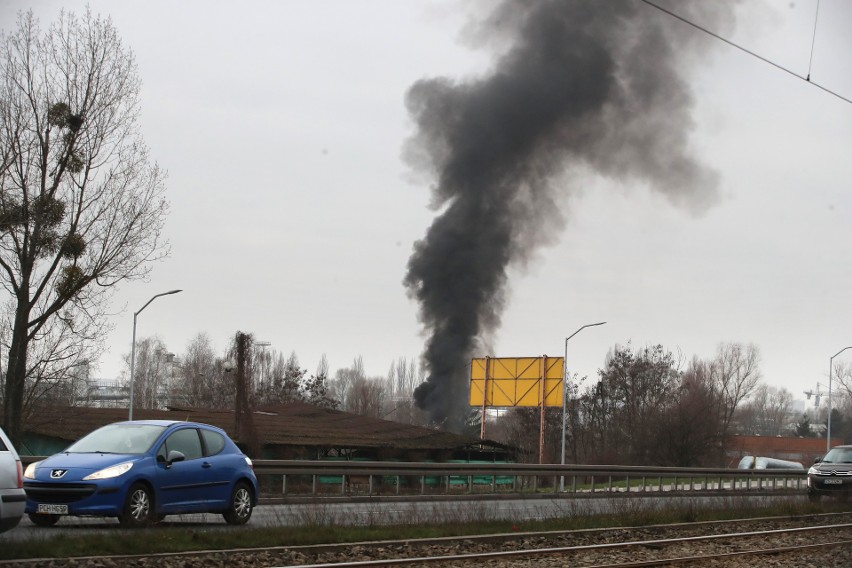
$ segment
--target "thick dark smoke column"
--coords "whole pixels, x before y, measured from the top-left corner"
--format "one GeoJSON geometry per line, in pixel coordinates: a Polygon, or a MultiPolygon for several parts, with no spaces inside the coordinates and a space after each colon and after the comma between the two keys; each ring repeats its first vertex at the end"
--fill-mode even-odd
{"type": "MultiPolygon", "coordinates": [[[[710,45],[677,21],[638,1],[518,1],[503,2],[479,30],[479,37],[495,36],[510,42],[487,77],[463,83],[443,78],[419,80],[409,91],[406,104],[419,129],[405,149],[410,163],[435,175],[434,201],[442,210],[410,257],[405,284],[420,304],[420,319],[429,335],[424,354],[428,379],[414,391],[417,404],[448,429],[459,431],[467,412],[467,376],[469,360],[498,328],[505,303],[508,265],[524,260],[562,224],[557,204],[573,191],[564,180],[576,167],[639,184],[646,184],[665,194],[671,202],[697,212],[707,207],[716,198],[716,177],[688,154],[688,134],[691,129],[691,92],[679,72],[694,44],[710,45]]],[[[730,4],[702,2],[678,4],[680,14],[700,13],[700,22],[719,25],[730,19],[730,4]]]]}

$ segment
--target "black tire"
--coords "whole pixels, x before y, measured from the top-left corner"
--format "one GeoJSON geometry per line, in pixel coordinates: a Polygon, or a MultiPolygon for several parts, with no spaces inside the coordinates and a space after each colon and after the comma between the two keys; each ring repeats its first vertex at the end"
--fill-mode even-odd
{"type": "Polygon", "coordinates": [[[808,498],[810,502],[814,503],[818,503],[821,499],[821,495],[819,493],[813,492],[809,492],[808,494],[808,498]]]}
{"type": "Polygon", "coordinates": [[[119,517],[119,523],[124,527],[132,528],[148,526],[153,523],[154,515],[154,510],[151,490],[144,483],[136,483],[131,487],[126,496],[124,509],[119,517]]]}
{"type": "Polygon", "coordinates": [[[33,524],[40,527],[47,527],[54,526],[60,519],[60,515],[52,514],[44,514],[28,513],[28,517],[33,524]]]}
{"type": "Polygon", "coordinates": [[[235,525],[242,525],[248,522],[252,514],[253,510],[252,502],[253,498],[251,488],[244,482],[238,482],[233,491],[230,500],[228,508],[223,514],[224,519],[228,524],[235,525]]]}
{"type": "Polygon", "coordinates": [[[16,517],[14,518],[9,518],[0,520],[0,533],[2,533],[11,530],[16,527],[20,523],[21,517],[16,517]]]}

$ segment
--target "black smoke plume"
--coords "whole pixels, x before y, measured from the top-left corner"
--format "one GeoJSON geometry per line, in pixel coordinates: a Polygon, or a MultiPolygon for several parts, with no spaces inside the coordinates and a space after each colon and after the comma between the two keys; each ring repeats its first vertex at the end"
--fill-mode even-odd
{"type": "MultiPolygon", "coordinates": [[[[681,72],[697,47],[713,45],[683,24],[639,1],[520,0],[502,2],[477,30],[477,36],[504,46],[491,72],[478,80],[424,79],[411,86],[406,103],[418,129],[405,148],[410,164],[434,176],[434,207],[441,210],[423,239],[415,244],[404,283],[420,305],[420,319],[428,335],[423,357],[428,379],[414,391],[417,404],[448,429],[460,431],[466,414],[469,357],[478,355],[499,326],[507,295],[507,269],[511,263],[521,263],[562,224],[559,205],[574,190],[579,170],[652,187],[674,203],[698,212],[716,199],[716,176],[689,155],[688,135],[692,128],[692,94],[681,72]]],[[[731,4],[697,2],[677,5],[678,12],[718,26],[731,20],[731,4]]]]}

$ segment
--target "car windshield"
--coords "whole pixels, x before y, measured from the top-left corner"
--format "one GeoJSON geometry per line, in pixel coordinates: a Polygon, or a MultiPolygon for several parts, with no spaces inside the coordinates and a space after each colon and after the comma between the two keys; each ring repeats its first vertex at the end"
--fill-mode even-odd
{"type": "Polygon", "coordinates": [[[822,461],[825,463],[852,463],[852,448],[834,448],[828,452],[822,461]]]}
{"type": "Polygon", "coordinates": [[[130,454],[142,454],[148,451],[165,428],[165,426],[146,424],[118,423],[102,427],[85,436],[67,448],[64,452],[71,453],[107,453],[130,454]]]}

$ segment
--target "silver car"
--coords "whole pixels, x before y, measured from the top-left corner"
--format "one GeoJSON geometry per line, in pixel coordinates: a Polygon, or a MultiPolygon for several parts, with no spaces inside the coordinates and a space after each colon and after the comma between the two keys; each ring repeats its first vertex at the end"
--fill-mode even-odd
{"type": "Polygon", "coordinates": [[[26,496],[23,486],[23,473],[20,458],[2,428],[0,428],[0,533],[9,530],[17,526],[24,513],[26,502],[26,496]]]}

